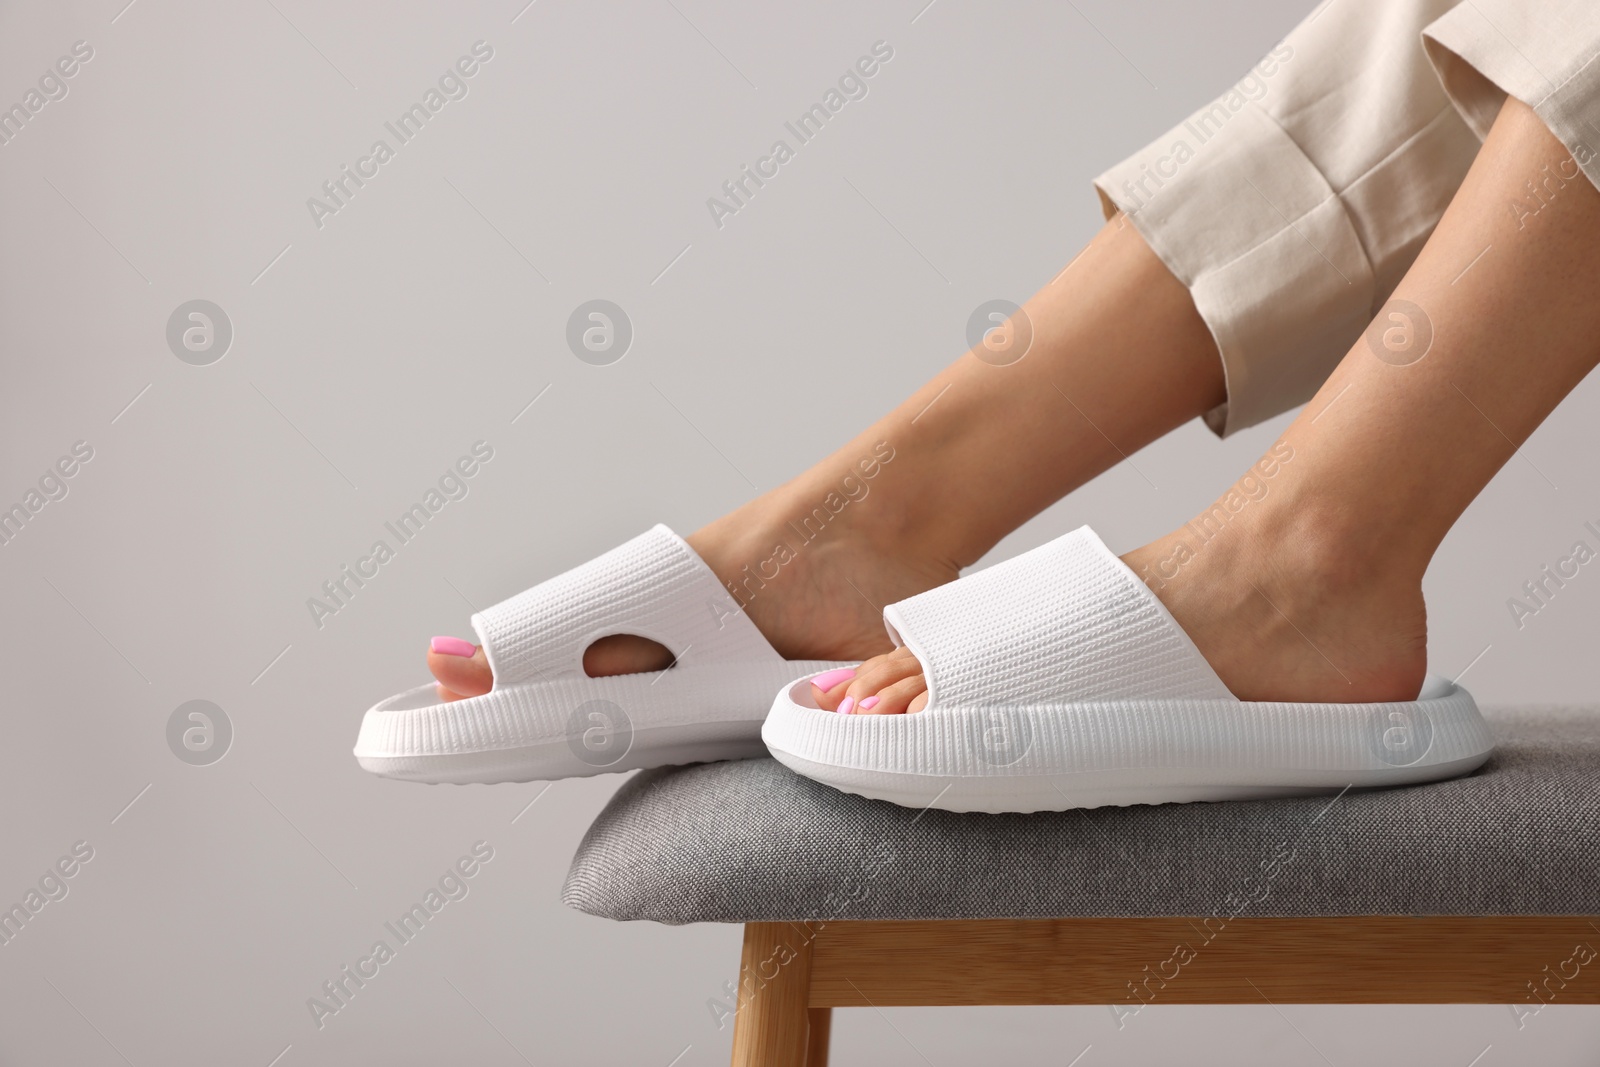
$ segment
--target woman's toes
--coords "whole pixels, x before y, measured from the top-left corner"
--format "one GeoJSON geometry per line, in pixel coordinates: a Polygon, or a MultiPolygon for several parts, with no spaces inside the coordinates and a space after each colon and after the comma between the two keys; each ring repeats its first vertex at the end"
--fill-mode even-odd
{"type": "Polygon", "coordinates": [[[890,652],[871,658],[855,668],[840,668],[811,678],[812,697],[823,710],[847,714],[897,714],[920,709],[926,704],[926,688],[920,663],[910,651],[902,646],[890,652]]]}
{"type": "Polygon", "coordinates": [[[926,702],[926,686],[924,678],[920,671],[915,674],[901,679],[881,689],[874,695],[858,702],[855,710],[856,714],[869,714],[892,715],[905,713],[911,710],[920,710],[926,702]]]}
{"type": "Polygon", "coordinates": [[[844,698],[835,709],[842,713],[874,713],[879,704],[868,706],[864,703],[876,696],[881,699],[885,691],[906,679],[921,673],[921,665],[909,651],[902,647],[867,661],[858,668],[854,679],[847,685],[844,698]]]}
{"type": "Polygon", "coordinates": [[[892,651],[872,658],[860,666],[848,689],[849,694],[859,700],[872,695],[902,679],[921,672],[921,665],[909,651],[902,646],[892,651]]]}
{"type": "Polygon", "coordinates": [[[838,668],[813,677],[811,681],[813,698],[822,710],[836,711],[844,698],[849,684],[856,677],[856,668],[838,668]]]}
{"type": "Polygon", "coordinates": [[[493,683],[492,673],[482,649],[464,640],[452,637],[433,637],[427,659],[429,668],[438,683],[441,699],[452,700],[489,693],[493,683]]]}

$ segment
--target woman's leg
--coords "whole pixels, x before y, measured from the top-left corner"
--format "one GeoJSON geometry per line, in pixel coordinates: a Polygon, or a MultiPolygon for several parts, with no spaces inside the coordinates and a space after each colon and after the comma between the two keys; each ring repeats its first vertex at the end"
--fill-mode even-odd
{"type": "MultiPolygon", "coordinates": [[[[883,605],[945,583],[1038,511],[1150,442],[1224,401],[1224,377],[1216,345],[1186,290],[1123,219],[1110,221],[1073,263],[1023,305],[1033,338],[1023,357],[966,354],[843,448],[795,479],[703,528],[687,539],[736,596],[772,645],[789,659],[859,659],[888,649],[880,613],[883,605]],[[875,463],[874,477],[864,481],[860,463],[875,463]]],[[[663,669],[672,661],[666,648],[641,638],[618,636],[598,641],[584,658],[591,676],[663,669]]],[[[470,658],[430,651],[428,663],[448,696],[486,693],[493,679],[480,648],[470,658]]]]}
{"type": "MultiPolygon", "coordinates": [[[[1225,433],[1303,403],[1411,261],[1468,167],[1478,142],[1445,100],[1419,42],[1419,32],[1453,0],[1344,0],[1314,13],[1229,92],[1099,180],[1103,202],[1135,213],[1110,222],[1076,261],[1024,307],[1035,338],[1025,359],[1008,366],[967,355],[843,449],[797,478],[689,538],[777,649],[789,656],[856,659],[885,648],[880,606],[952,579],[1014,527],[1120,459],[1197,414],[1225,433]],[[881,447],[893,451],[862,498],[839,511],[813,539],[805,520],[840,495],[844,480],[881,447]]],[[[584,660],[591,675],[661,669],[671,660],[665,648],[636,637],[597,641],[584,660]]],[[[481,651],[467,658],[431,653],[429,664],[449,695],[485,692],[492,681],[481,651]]]]}
{"type": "MultiPolygon", "coordinates": [[[[1561,399],[1600,361],[1600,302],[1594,298],[1600,271],[1600,191],[1579,173],[1567,151],[1528,106],[1508,100],[1455,199],[1392,298],[1280,440],[1220,504],[1164,538],[1122,557],[1160,597],[1234,694],[1246,700],[1359,702],[1414,699],[1426,667],[1426,623],[1420,582],[1434,552],[1459,515],[1561,399]],[[1526,211],[1527,183],[1550,173],[1570,176],[1535,215],[1526,211]]],[[[878,694],[875,714],[918,709],[925,700],[915,660],[902,650],[868,664],[823,700],[828,708],[878,694]]]]}

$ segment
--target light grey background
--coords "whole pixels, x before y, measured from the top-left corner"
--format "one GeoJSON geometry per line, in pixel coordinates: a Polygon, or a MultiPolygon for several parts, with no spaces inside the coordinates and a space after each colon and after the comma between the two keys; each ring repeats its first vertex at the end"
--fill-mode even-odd
{"type": "MultiPolygon", "coordinates": [[[[13,903],[77,840],[95,856],[0,955],[0,1064],[719,1064],[729,1051],[705,1004],[736,974],[738,930],[611,924],[564,910],[557,898],[568,856],[617,777],[522,786],[425,788],[366,776],[349,755],[360,713],[375,700],[421,680],[428,636],[467,632],[468,613],[663,521],[685,532],[803,469],[960,352],[968,314],[984,300],[1022,299],[1056,273],[1099,224],[1089,178],[1229,84],[1304,13],[1268,2],[987,4],[958,0],[751,5],[715,0],[419,4],[109,0],[8,6],[0,16],[0,103],[10,104],[79,39],[95,56],[0,154],[0,503],[10,506],[79,439],[95,456],[0,554],[6,705],[0,755],[0,902],[13,903]],[[480,438],[496,450],[469,490],[319,630],[305,603],[480,438]],[[319,1031],[305,1003],[479,839],[496,850],[471,887],[319,1031]],[[869,89],[719,231],[704,203],[880,39],[895,51],[869,89]],[[304,204],[480,38],[495,54],[453,102],[319,230],[304,204]],[[567,315],[593,297],[625,307],[637,331],[630,353],[607,368],[580,363],[563,343],[567,315]],[[225,359],[201,368],[177,360],[164,342],[169,313],[197,297],[224,307],[236,332],[225,359]],[[233,749],[210,767],[185,765],[166,746],[167,717],[190,699],[214,700],[233,722],[233,749]]],[[[1508,1009],[1259,1007],[1154,1009],[1118,1032],[1105,1008],[841,1011],[835,1027],[836,1064],[1467,1063],[1586,1063],[1600,1037],[1594,1012],[1550,1008],[1518,1032],[1508,1009]]],[[[1466,515],[1429,574],[1433,664],[1489,701],[1593,701],[1600,672],[1593,648],[1600,579],[1586,571],[1520,631],[1505,602],[1600,519],[1599,381],[1571,397],[1466,515]]],[[[1090,520],[1119,551],[1158,534],[1215,498],[1283,421],[1219,442],[1192,424],[1062,502],[1001,545],[998,559],[1090,520]]]]}

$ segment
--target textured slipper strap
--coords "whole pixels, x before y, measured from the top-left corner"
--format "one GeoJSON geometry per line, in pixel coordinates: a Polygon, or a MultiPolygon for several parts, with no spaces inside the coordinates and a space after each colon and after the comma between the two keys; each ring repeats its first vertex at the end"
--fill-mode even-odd
{"type": "Polygon", "coordinates": [[[660,642],[684,662],[702,663],[722,661],[763,662],[781,659],[708,567],[685,541],[664,525],[659,525],[618,547],[473,616],[471,622],[484,648],[498,688],[521,682],[583,675],[582,654],[597,638],[616,633],[636,634],[660,642]]]}
{"type": "Polygon", "coordinates": [[[921,663],[929,689],[929,707],[982,707],[1140,698],[1234,698],[1161,602],[1087,525],[1029,552],[886,608],[883,614],[893,640],[908,647],[921,663]]]}

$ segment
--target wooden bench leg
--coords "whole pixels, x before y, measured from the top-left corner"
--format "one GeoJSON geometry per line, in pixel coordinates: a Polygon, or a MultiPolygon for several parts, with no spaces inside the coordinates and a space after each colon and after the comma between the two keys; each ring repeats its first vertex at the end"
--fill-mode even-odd
{"type": "Polygon", "coordinates": [[[831,1031],[832,1008],[825,1007],[808,1009],[810,1028],[806,1067],[827,1067],[828,1062],[831,1031]]]}
{"type": "Polygon", "coordinates": [[[738,987],[738,1007],[733,1036],[732,1067],[826,1067],[831,1009],[809,1007],[812,946],[817,927],[798,923],[746,923],[738,987]]]}

